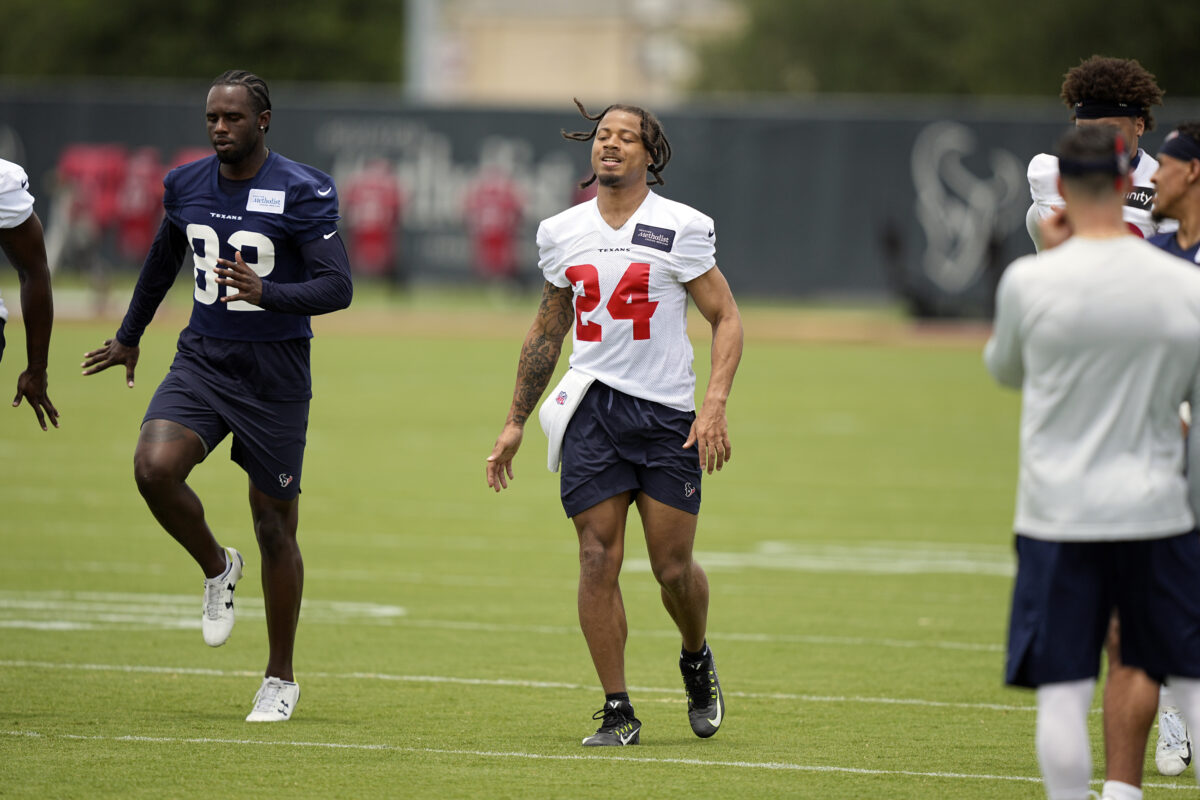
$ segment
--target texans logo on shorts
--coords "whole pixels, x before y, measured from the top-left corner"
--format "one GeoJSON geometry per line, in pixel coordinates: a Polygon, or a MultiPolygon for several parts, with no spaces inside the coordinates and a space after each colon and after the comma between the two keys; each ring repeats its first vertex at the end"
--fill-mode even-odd
{"type": "Polygon", "coordinates": [[[689,482],[685,482],[684,487],[684,493],[686,497],[690,498],[696,492],[696,488],[689,482]]]}
{"type": "Polygon", "coordinates": [[[567,392],[561,390],[556,397],[555,400],[558,405],[564,405],[567,399],[567,392]]]}
{"type": "Polygon", "coordinates": [[[281,488],[285,488],[290,485],[293,480],[293,476],[288,474],[280,474],[278,477],[281,488]]]}

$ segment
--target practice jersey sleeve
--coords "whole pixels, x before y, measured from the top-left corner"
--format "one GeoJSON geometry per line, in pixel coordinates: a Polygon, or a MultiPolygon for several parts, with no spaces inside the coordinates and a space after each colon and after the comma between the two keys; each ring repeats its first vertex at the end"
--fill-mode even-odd
{"type": "Polygon", "coordinates": [[[22,167],[9,161],[0,160],[0,228],[14,228],[22,224],[34,213],[34,199],[29,190],[29,183],[27,175],[22,167]]]}
{"type": "Polygon", "coordinates": [[[682,228],[675,243],[673,264],[677,271],[677,278],[681,283],[685,283],[705,273],[715,265],[715,229],[712,219],[704,215],[698,214],[682,228]]]}
{"type": "Polygon", "coordinates": [[[547,281],[560,288],[565,288],[571,285],[565,274],[562,252],[550,230],[547,221],[543,220],[539,225],[536,236],[536,242],[539,254],[539,268],[547,281]]]}
{"type": "Polygon", "coordinates": [[[1024,378],[1024,368],[1020,328],[1022,312],[1019,284],[1022,260],[1017,261],[1003,273],[997,289],[996,310],[992,335],[985,345],[984,358],[986,367],[998,383],[1013,388],[1021,388],[1024,378]]]}
{"type": "Polygon", "coordinates": [[[188,243],[185,234],[168,219],[164,218],[142,267],[127,311],[116,336],[119,342],[128,347],[137,346],[146,328],[152,320],[157,309],[172,286],[187,253],[188,243]]]}
{"type": "Polygon", "coordinates": [[[1064,206],[1065,202],[1057,189],[1058,166],[1057,157],[1043,153],[1036,156],[1031,160],[1027,170],[1027,178],[1031,192],[1032,203],[1026,214],[1026,228],[1037,250],[1042,248],[1039,226],[1040,221],[1051,216],[1055,210],[1064,206]]]}
{"type": "Polygon", "coordinates": [[[335,234],[329,237],[319,236],[300,246],[300,256],[312,278],[301,283],[283,284],[264,282],[262,286],[263,293],[261,305],[268,310],[286,313],[309,315],[324,314],[349,307],[353,294],[353,287],[350,266],[344,245],[339,235],[335,234]]]}

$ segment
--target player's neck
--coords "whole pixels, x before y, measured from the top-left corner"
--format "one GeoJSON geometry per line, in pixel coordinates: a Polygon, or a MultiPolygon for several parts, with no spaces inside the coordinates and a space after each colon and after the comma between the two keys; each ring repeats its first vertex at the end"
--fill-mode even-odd
{"type": "Polygon", "coordinates": [[[247,180],[254,177],[264,164],[270,152],[264,143],[263,145],[241,160],[235,163],[221,163],[220,168],[220,175],[229,180],[247,180]]]}
{"type": "Polygon", "coordinates": [[[638,183],[625,186],[599,186],[597,192],[597,204],[599,212],[607,224],[614,229],[620,229],[637,210],[644,201],[649,192],[649,188],[643,180],[638,183]]]}
{"type": "Polygon", "coordinates": [[[1068,202],[1068,216],[1074,235],[1095,239],[1119,237],[1130,233],[1122,215],[1121,206],[1114,203],[1086,203],[1082,202],[1072,203],[1068,202]]]}
{"type": "Polygon", "coordinates": [[[1178,220],[1179,226],[1175,234],[1176,242],[1182,249],[1186,250],[1196,245],[1200,240],[1200,192],[1194,190],[1178,202],[1176,206],[1184,206],[1178,220]]]}
{"type": "Polygon", "coordinates": [[[1176,232],[1176,240],[1181,249],[1186,250],[1200,243],[1200,213],[1180,221],[1179,229],[1176,232]]]}

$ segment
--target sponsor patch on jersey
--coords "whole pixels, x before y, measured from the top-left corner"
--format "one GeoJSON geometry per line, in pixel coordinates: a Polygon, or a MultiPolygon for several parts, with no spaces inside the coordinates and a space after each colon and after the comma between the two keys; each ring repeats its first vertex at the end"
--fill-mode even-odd
{"type": "Polygon", "coordinates": [[[284,213],[285,192],[280,190],[250,189],[246,210],[264,213],[280,214],[284,213]]]}
{"type": "Polygon", "coordinates": [[[1136,208],[1147,211],[1151,210],[1155,195],[1155,191],[1154,187],[1133,186],[1131,191],[1125,195],[1125,206],[1136,208]]]}
{"type": "Polygon", "coordinates": [[[633,233],[631,243],[656,249],[666,252],[671,252],[675,235],[674,230],[655,227],[643,224],[637,224],[633,233]]]}

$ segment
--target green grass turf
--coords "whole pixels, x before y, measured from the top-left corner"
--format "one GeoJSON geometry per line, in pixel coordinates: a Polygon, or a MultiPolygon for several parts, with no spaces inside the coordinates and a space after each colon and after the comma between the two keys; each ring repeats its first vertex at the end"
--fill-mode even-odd
{"type": "MultiPolygon", "coordinates": [[[[747,346],[729,409],[734,456],[726,471],[707,479],[696,551],[712,583],[710,634],[727,696],[728,720],[715,739],[700,741],[689,732],[676,660],[678,642],[646,564],[639,526],[631,522],[623,587],[630,628],[626,669],[643,730],[642,747],[594,752],[578,746],[603,699],[575,619],[576,548],[536,424],[529,427],[510,490],[498,496],[484,486],[484,462],[508,408],[520,338],[535,308],[535,298],[395,299],[364,292],[353,310],[315,324],[313,404],[299,529],[308,573],[295,667],[304,693],[291,723],[256,727],[243,723],[266,658],[256,550],[248,522],[246,481],[223,445],[191,476],[215,532],[247,557],[236,630],[225,647],[207,649],[197,631],[201,574],[148,513],[132,482],[131,459],[141,413],[170,360],[181,317],[152,325],[132,391],[117,374],[79,377],[80,356],[112,333],[116,323],[59,321],[54,336],[50,394],[62,412],[62,429],[43,434],[27,409],[0,409],[0,797],[630,797],[1042,798],[1033,748],[1033,696],[1001,686],[1019,398],[990,384],[977,342],[840,343],[793,341],[787,332],[825,311],[746,308],[747,346]]],[[[21,363],[23,333],[11,329],[0,385],[10,392],[21,363]]],[[[1185,788],[1193,778],[1160,779],[1149,766],[1152,786],[1185,788]]],[[[696,347],[701,386],[708,368],[704,337],[696,347]]]]}

